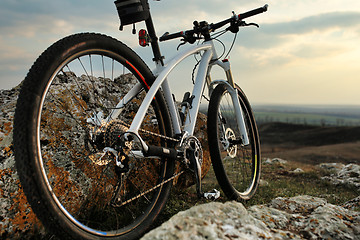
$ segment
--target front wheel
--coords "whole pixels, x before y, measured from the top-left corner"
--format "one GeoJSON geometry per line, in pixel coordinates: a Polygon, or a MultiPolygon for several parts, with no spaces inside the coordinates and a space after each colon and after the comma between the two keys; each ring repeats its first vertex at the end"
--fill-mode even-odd
{"type": "Polygon", "coordinates": [[[249,199],[255,194],[260,178],[260,147],[258,133],[255,120],[249,103],[246,97],[240,88],[236,86],[238,97],[244,118],[245,126],[249,140],[249,145],[243,145],[240,136],[241,136],[237,122],[237,116],[235,112],[231,96],[224,84],[219,84],[214,90],[211,96],[208,112],[208,133],[210,154],[215,174],[218,181],[222,189],[227,197],[233,200],[249,199]]]}

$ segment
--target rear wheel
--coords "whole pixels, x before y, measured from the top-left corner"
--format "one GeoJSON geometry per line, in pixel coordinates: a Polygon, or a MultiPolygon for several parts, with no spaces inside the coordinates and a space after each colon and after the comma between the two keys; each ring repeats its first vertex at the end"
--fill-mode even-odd
{"type": "Polygon", "coordinates": [[[260,174],[260,147],[258,133],[255,120],[249,103],[246,97],[239,87],[236,86],[241,107],[245,122],[246,129],[249,139],[249,145],[243,145],[241,141],[239,128],[237,123],[236,116],[231,96],[224,84],[219,84],[214,90],[211,96],[208,112],[208,132],[210,153],[213,166],[216,177],[222,189],[228,198],[235,200],[248,199],[252,197],[255,193],[259,182],[260,174]]]}
{"type": "MultiPolygon", "coordinates": [[[[150,226],[164,206],[171,187],[171,181],[163,182],[173,175],[173,162],[164,158],[145,158],[141,153],[141,149],[136,142],[122,142],[123,134],[129,127],[154,77],[143,61],[128,47],[116,40],[103,35],[93,34],[78,34],[60,40],[44,52],[35,62],[24,81],[18,101],[15,115],[14,138],[16,162],[21,181],[28,200],[43,224],[62,238],[89,239],[134,239],[142,235],[150,226]],[[132,91],[132,95],[125,95],[132,91]]],[[[172,129],[167,107],[160,91],[154,99],[141,126],[140,135],[147,144],[152,145],[167,146],[165,139],[158,136],[172,136],[172,129]]]]}

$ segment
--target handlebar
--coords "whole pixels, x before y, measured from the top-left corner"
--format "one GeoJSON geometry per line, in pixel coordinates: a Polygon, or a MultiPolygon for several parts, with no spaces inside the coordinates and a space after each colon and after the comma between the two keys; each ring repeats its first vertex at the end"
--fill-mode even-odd
{"type": "MultiPolygon", "coordinates": [[[[185,36],[184,32],[182,30],[181,32],[170,34],[168,33],[170,32],[167,32],[159,38],[160,41],[164,41],[173,39],[185,36]]],[[[190,31],[186,31],[187,33],[193,30],[188,30],[190,31]]]]}
{"type": "Polygon", "coordinates": [[[238,15],[238,18],[242,20],[243,19],[259,14],[260,14],[267,11],[268,7],[268,4],[267,4],[262,7],[246,12],[238,15]]]}
{"type": "Polygon", "coordinates": [[[214,31],[233,21],[241,22],[241,20],[267,11],[268,7],[268,5],[267,4],[262,7],[253,10],[237,15],[232,16],[232,17],[217,23],[208,25],[205,21],[206,26],[199,26],[199,25],[195,20],[194,25],[194,29],[170,34],[167,32],[162,36],[158,39],[161,41],[164,41],[182,37],[185,38],[186,41],[190,43],[194,43],[195,42],[197,38],[193,36],[194,34],[198,33],[202,33],[201,31],[205,27],[207,28],[206,29],[209,33],[214,31]]]}

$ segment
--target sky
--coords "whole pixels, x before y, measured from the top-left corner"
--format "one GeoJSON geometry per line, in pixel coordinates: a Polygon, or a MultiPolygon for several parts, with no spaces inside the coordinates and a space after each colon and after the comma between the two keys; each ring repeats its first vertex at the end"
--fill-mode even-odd
{"type": "MultiPolygon", "coordinates": [[[[315,104],[360,105],[360,0],[304,0],[300,1],[288,0],[259,1],[237,0],[165,0],[157,1],[149,0],[151,11],[157,33],[160,37],[165,32],[175,32],[192,28],[193,20],[215,22],[231,17],[232,11],[240,13],[269,4],[268,12],[248,19],[247,21],[259,23],[260,28],[250,27],[241,29],[237,36],[235,45],[229,56],[236,83],[243,89],[252,103],[259,104],[315,104]]],[[[131,27],[125,27],[124,31],[119,32],[119,21],[113,1],[77,0],[48,1],[44,0],[0,0],[0,89],[9,89],[16,86],[23,80],[32,64],[43,51],[57,40],[71,34],[81,32],[99,32],[115,37],[134,49],[148,64],[150,68],[154,68],[150,48],[143,48],[137,45],[137,37],[131,34],[131,27]]],[[[191,85],[191,65],[194,60],[189,59],[170,76],[170,84],[175,90],[177,98],[181,98],[184,85],[191,85]]],[[[173,40],[159,45],[167,60],[174,56],[179,40],[173,40]]],[[[228,49],[233,39],[233,34],[228,34],[221,39],[228,49]]],[[[140,23],[136,27],[139,31],[144,25],[140,23]]],[[[222,47],[219,43],[219,52],[222,52],[222,47]]]]}

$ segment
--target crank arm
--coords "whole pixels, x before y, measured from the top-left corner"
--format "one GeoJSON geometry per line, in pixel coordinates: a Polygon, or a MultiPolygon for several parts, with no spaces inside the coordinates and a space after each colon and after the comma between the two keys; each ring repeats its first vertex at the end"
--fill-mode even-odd
{"type": "MultiPolygon", "coordinates": [[[[201,175],[201,166],[199,162],[195,157],[194,153],[192,152],[190,152],[189,157],[190,160],[193,166],[192,166],[194,171],[196,184],[196,188],[198,197],[200,198],[204,197],[204,193],[202,192],[201,175]]],[[[194,151],[192,150],[187,150],[190,151],[194,151]]]]}

